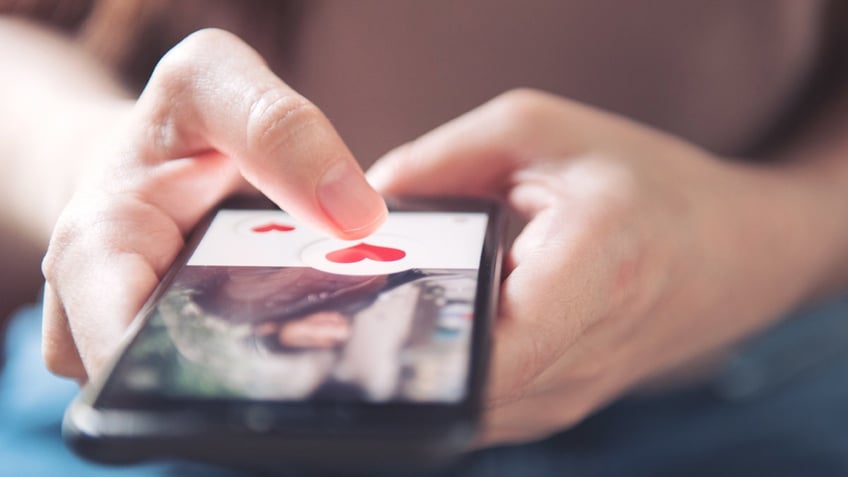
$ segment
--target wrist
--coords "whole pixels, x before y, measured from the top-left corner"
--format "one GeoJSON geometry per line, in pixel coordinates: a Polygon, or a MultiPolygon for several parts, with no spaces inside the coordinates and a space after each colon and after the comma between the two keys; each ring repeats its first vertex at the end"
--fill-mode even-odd
{"type": "Polygon", "coordinates": [[[786,228],[775,237],[778,241],[788,236],[791,240],[792,253],[805,263],[809,279],[801,297],[808,300],[848,289],[848,176],[844,160],[840,167],[831,167],[835,164],[817,163],[789,163],[778,165],[765,171],[768,180],[774,184],[774,206],[785,214],[786,228]]]}

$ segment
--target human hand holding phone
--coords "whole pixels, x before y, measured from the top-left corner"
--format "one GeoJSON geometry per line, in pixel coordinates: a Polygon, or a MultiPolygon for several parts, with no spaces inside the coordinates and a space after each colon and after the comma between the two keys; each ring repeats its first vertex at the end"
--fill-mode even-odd
{"type": "Polygon", "coordinates": [[[367,173],[379,191],[391,194],[499,194],[528,221],[509,253],[495,334],[485,433],[480,446],[536,440],[565,429],[643,381],[708,357],[763,327],[819,288],[831,267],[824,247],[810,247],[809,226],[823,210],[805,205],[816,194],[780,168],[741,164],[719,158],[686,142],[621,117],[542,92],[519,90],[507,93],[386,155],[367,173]]]}
{"type": "MultiPolygon", "coordinates": [[[[122,103],[111,135],[57,224],[45,261],[44,356],[51,371],[85,382],[97,377],[123,341],[129,324],[177,256],[190,230],[220,199],[238,192],[262,192],[308,227],[344,239],[362,238],[377,229],[388,215],[384,200],[369,186],[350,153],[320,111],[270,73],[258,55],[228,33],[211,30],[191,35],[162,59],[138,101],[122,103]]],[[[282,323],[266,320],[254,327],[254,347],[260,355],[246,361],[243,353],[226,355],[234,346],[201,356],[200,362],[230,357],[229,363],[262,363],[266,372],[286,375],[289,386],[280,391],[279,381],[265,380],[261,392],[224,405],[229,412],[212,412],[196,422],[197,435],[209,437],[220,453],[205,451],[195,455],[196,442],[183,440],[183,454],[175,454],[168,432],[183,429],[165,412],[162,432],[138,436],[147,444],[129,446],[126,456],[106,445],[97,456],[105,460],[145,458],[145,452],[199,459],[243,459],[271,465],[284,440],[291,457],[315,458],[310,449],[331,447],[351,461],[360,460],[375,448],[395,449],[395,456],[445,456],[464,450],[476,427],[487,352],[488,322],[499,255],[496,208],[491,205],[477,209],[489,222],[485,248],[459,255],[480,267],[476,273],[465,269],[462,281],[484,276],[474,311],[474,345],[444,356],[454,365],[443,379],[432,366],[424,366],[400,402],[395,403],[398,361],[390,359],[406,341],[376,339],[375,331],[385,331],[379,310],[340,313],[315,310],[309,315],[282,323]],[[356,420],[334,414],[335,405],[317,410],[308,398],[327,379],[339,347],[347,341],[335,381],[359,383],[369,403],[338,403],[341,410],[355,409],[356,420]],[[303,402],[279,403],[283,410],[293,405],[300,422],[309,437],[284,435],[272,440],[249,426],[274,426],[274,419],[258,419],[250,414],[254,401],[269,398],[279,401],[289,397],[303,402]],[[244,448],[233,449],[233,424],[221,416],[245,421],[244,448]],[[385,434],[364,436],[375,422],[384,425],[385,434]],[[446,396],[432,394],[443,385],[450,389],[446,396]],[[322,355],[317,359],[301,362],[304,355],[322,355]],[[463,357],[467,351],[475,357],[469,363],[463,357]],[[326,431],[325,425],[336,426],[336,433],[326,431]],[[417,399],[426,399],[430,405],[418,405],[417,399]]],[[[443,319],[451,323],[444,332],[452,337],[472,320],[467,303],[448,304],[443,319]]],[[[74,428],[74,423],[85,422],[93,401],[79,401],[83,411],[67,413],[69,439],[85,447],[88,428],[74,428]]],[[[356,269],[356,254],[397,253],[391,250],[357,249],[355,245],[332,251],[333,260],[356,269]]],[[[427,335],[427,327],[406,333],[403,320],[392,320],[396,337],[427,335]]],[[[104,430],[96,440],[108,437],[108,444],[126,442],[104,430]]],[[[389,296],[400,305],[415,305],[410,296],[389,296]]],[[[191,356],[197,357],[197,349],[178,339],[174,340],[191,356]]],[[[260,232],[276,233],[277,227],[259,223],[260,232]]],[[[93,379],[87,389],[96,391],[104,379],[93,379]]],[[[476,293],[467,284],[459,285],[465,295],[476,293]]],[[[443,244],[443,251],[456,250],[455,244],[443,244]]],[[[232,345],[228,332],[217,337],[232,345]]],[[[204,350],[215,349],[213,339],[204,350]]]]}
{"type": "Polygon", "coordinates": [[[354,158],[322,113],[273,74],[256,52],[230,33],[206,29],[188,37],[162,58],[138,101],[123,103],[117,110],[113,137],[104,138],[105,146],[56,224],[42,268],[48,283],[45,288],[43,353],[50,371],[84,381],[107,360],[128,325],[182,247],[185,235],[212,206],[236,191],[257,189],[302,221],[338,237],[352,239],[367,235],[382,223],[387,213],[383,199],[368,185],[354,158]]]}

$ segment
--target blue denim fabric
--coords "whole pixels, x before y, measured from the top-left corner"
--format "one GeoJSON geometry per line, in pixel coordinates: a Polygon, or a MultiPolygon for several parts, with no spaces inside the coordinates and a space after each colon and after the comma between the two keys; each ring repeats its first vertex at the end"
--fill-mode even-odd
{"type": "Polygon", "coordinates": [[[41,308],[34,306],[18,313],[9,325],[6,336],[6,362],[0,378],[0,477],[19,477],[61,476],[66,477],[111,477],[218,476],[235,475],[200,465],[184,463],[150,464],[119,468],[92,464],[77,457],[65,447],[60,434],[62,416],[66,407],[79,390],[75,382],[54,376],[47,371],[41,358],[40,336],[41,332],[41,308]]]}
{"type": "MultiPolygon", "coordinates": [[[[848,476],[848,299],[842,299],[799,313],[804,316],[787,320],[743,347],[713,382],[659,397],[622,399],[574,428],[537,444],[484,450],[443,475],[472,476],[717,476],[848,476]]],[[[6,335],[7,362],[0,379],[0,476],[150,476],[236,476],[237,472],[190,463],[174,462],[118,467],[99,466],[79,459],[64,447],[59,433],[64,408],[78,390],[75,384],[48,374],[40,358],[40,308],[33,307],[17,314],[6,335]]]]}

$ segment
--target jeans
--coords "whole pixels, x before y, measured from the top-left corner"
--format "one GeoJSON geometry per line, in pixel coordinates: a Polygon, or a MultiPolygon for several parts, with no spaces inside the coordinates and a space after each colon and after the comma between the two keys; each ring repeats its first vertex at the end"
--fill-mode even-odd
{"type": "MultiPolygon", "coordinates": [[[[656,397],[627,397],[594,414],[576,427],[540,442],[479,451],[440,475],[473,476],[717,476],[848,476],[848,296],[801,312],[746,343],[711,381],[656,397]]],[[[78,390],[76,383],[49,375],[42,363],[40,352],[40,308],[35,305],[16,314],[6,334],[6,364],[0,376],[0,476],[204,476],[238,476],[240,472],[185,462],[162,462],[111,468],[86,462],[72,454],[62,443],[59,429],[64,408],[78,390]]]]}

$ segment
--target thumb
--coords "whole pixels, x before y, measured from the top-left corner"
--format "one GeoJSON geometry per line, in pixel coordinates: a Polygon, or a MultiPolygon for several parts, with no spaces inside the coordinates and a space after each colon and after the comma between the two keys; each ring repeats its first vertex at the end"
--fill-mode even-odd
{"type": "Polygon", "coordinates": [[[367,175],[371,184],[385,194],[437,195],[478,195],[503,194],[511,184],[513,173],[531,161],[570,155],[585,149],[585,144],[591,136],[591,126],[602,120],[597,111],[546,93],[528,90],[515,90],[504,94],[409,143],[405,144],[390,152],[376,162],[367,175]]]}

